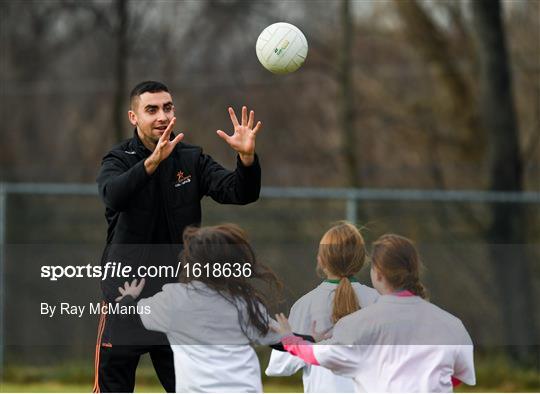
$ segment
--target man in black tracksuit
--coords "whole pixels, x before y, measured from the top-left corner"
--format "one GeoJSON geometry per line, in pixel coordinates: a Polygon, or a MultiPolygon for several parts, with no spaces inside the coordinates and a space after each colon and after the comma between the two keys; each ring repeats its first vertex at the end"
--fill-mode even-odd
{"type": "MultiPolygon", "coordinates": [[[[119,295],[118,288],[135,275],[139,266],[176,266],[184,228],[189,225],[198,225],[202,218],[200,201],[203,196],[211,196],[215,201],[225,204],[246,204],[258,200],[262,173],[255,152],[255,137],[262,126],[259,121],[254,127],[254,112],[247,113],[246,107],[242,107],[242,120],[238,121],[233,110],[228,108],[235,132],[231,137],[220,130],[216,131],[238,154],[236,171],[228,171],[203,152],[200,147],[181,143],[183,133],[173,136],[172,129],[175,123],[173,101],[165,85],[151,80],[136,85],[131,94],[131,108],[128,113],[130,121],[136,128],[132,138],[114,147],[103,159],[98,179],[99,193],[105,204],[108,225],[107,242],[102,259],[102,266],[115,262],[133,267],[129,278],[109,277],[102,281],[104,304],[113,303],[119,295]]],[[[135,383],[135,372],[141,354],[149,352],[159,379],[167,392],[175,391],[175,378],[172,351],[164,334],[145,330],[135,325],[131,319],[122,319],[117,315],[103,313],[100,318],[96,348],[94,392],[133,392],[135,383]]],[[[148,297],[157,293],[165,283],[178,281],[176,277],[146,278],[146,285],[140,297],[148,297]]]]}

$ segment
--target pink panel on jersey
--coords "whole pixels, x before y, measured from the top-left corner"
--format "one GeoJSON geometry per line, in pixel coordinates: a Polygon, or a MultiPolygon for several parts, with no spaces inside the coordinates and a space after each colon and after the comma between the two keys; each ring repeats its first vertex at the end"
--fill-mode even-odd
{"type": "Polygon", "coordinates": [[[408,290],[403,290],[392,294],[395,295],[399,297],[405,297],[416,296],[413,293],[408,290]]]}
{"type": "Polygon", "coordinates": [[[292,335],[282,338],[282,343],[285,349],[290,353],[300,358],[306,362],[313,365],[319,365],[319,362],[316,360],[313,349],[313,343],[305,340],[303,338],[292,335]]]}

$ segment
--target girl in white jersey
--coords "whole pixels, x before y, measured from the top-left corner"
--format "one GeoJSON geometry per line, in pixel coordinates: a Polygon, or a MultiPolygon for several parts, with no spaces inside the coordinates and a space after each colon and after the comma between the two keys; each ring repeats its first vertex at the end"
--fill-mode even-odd
{"type": "MultiPolygon", "coordinates": [[[[289,318],[293,331],[301,333],[308,333],[312,331],[312,323],[316,322],[317,326],[324,331],[334,325],[339,319],[372,303],[377,299],[378,293],[373,289],[359,283],[354,277],[362,268],[366,257],[365,243],[359,230],[353,225],[347,222],[341,222],[328,230],[321,239],[317,259],[317,271],[323,273],[326,279],[317,287],[299,299],[292,307],[289,318]]],[[[267,376],[289,376],[303,368],[303,375],[304,392],[349,392],[354,391],[354,384],[353,379],[336,375],[327,369],[306,363],[302,360],[287,353],[273,350],[266,372],[267,376]]]]}
{"type": "Polygon", "coordinates": [[[426,292],[419,279],[420,262],[416,249],[410,240],[396,235],[384,235],[374,243],[371,273],[372,282],[381,295],[373,305],[347,316],[339,321],[334,329],[332,338],[315,345],[291,334],[290,326],[285,316],[279,314],[280,334],[287,335],[282,342],[286,350],[310,364],[323,366],[337,373],[354,378],[357,392],[451,392],[454,386],[462,382],[471,385],[475,384],[472,341],[460,320],[447,312],[426,301],[426,292]]]}
{"type": "MultiPolygon", "coordinates": [[[[280,284],[275,275],[257,260],[244,232],[236,225],[227,224],[218,226],[202,228],[188,228],[183,235],[184,249],[181,256],[184,267],[180,282],[163,285],[163,290],[152,297],[140,300],[137,305],[138,316],[146,329],[162,332],[166,334],[173,350],[177,392],[262,392],[261,375],[258,358],[250,344],[274,344],[280,342],[281,336],[270,330],[268,325],[277,323],[268,317],[266,297],[254,287],[253,279],[258,279],[268,285],[279,288],[280,284]],[[207,272],[205,264],[210,264],[207,272]]],[[[116,300],[127,306],[139,295],[144,283],[144,278],[139,285],[126,283],[119,291],[123,295],[116,300]]]]}

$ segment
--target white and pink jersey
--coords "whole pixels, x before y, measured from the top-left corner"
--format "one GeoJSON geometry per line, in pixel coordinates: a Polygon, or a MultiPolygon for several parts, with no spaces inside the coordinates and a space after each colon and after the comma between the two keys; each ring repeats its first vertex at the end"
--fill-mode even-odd
{"type": "MultiPolygon", "coordinates": [[[[313,392],[349,392],[354,391],[354,383],[352,379],[336,375],[327,369],[306,363],[301,359],[284,352],[273,350],[268,366],[265,372],[267,376],[287,376],[292,375],[303,368],[303,380],[304,392],[308,393],[313,392]]],[[[289,320],[293,331],[302,334],[310,334],[313,321],[317,321],[317,330],[322,331],[332,326],[331,316],[335,291],[338,285],[337,281],[325,281],[317,287],[300,298],[291,309],[289,320]]],[[[361,309],[373,303],[379,297],[379,293],[375,290],[358,282],[353,279],[351,284],[357,296],[361,309]]]]}
{"type": "MultiPolygon", "coordinates": [[[[282,337],[271,330],[265,335],[260,334],[256,328],[249,323],[245,303],[238,299],[227,299],[204,283],[197,281],[193,281],[188,284],[174,283],[164,285],[162,291],[149,298],[141,299],[137,304],[150,309],[150,314],[139,314],[145,329],[166,333],[173,352],[176,381],[176,392],[213,392],[242,393],[263,392],[259,361],[252,344],[268,345],[278,343],[282,337]]],[[[272,324],[276,324],[274,320],[268,319],[272,324]]]]}
{"type": "Polygon", "coordinates": [[[447,312],[419,297],[401,293],[400,295],[383,295],[372,305],[341,319],[336,325],[331,339],[312,346],[296,337],[287,337],[283,342],[288,351],[302,358],[305,362],[325,367],[337,374],[353,378],[356,392],[452,392],[456,382],[463,382],[469,385],[475,385],[475,376],[473,358],[473,345],[470,337],[460,320],[447,312]]]}

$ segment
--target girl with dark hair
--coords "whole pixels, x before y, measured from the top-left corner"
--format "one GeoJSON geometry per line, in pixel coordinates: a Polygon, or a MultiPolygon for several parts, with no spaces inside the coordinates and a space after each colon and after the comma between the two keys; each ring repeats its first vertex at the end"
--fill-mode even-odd
{"type": "MultiPolygon", "coordinates": [[[[342,318],[374,302],[379,294],[373,289],[362,284],[354,277],[362,268],[366,259],[366,250],[364,240],[360,232],[353,224],[343,221],[330,228],[321,239],[317,259],[317,270],[325,279],[320,285],[299,299],[292,307],[289,318],[294,331],[307,333],[312,331],[312,323],[316,322],[317,326],[324,331],[329,329],[342,318]]],[[[352,379],[339,376],[324,368],[311,365],[289,354],[273,350],[271,356],[269,364],[266,370],[267,376],[289,376],[303,368],[304,392],[349,392],[354,391],[354,383],[352,379]]]]}
{"type": "MultiPolygon", "coordinates": [[[[244,231],[236,225],[226,224],[217,226],[200,228],[190,227],[183,234],[184,247],[181,258],[184,267],[178,283],[166,284],[161,291],[152,297],[140,300],[137,305],[151,312],[147,314],[139,313],[140,320],[146,329],[166,333],[173,350],[177,392],[262,392],[260,368],[258,358],[250,344],[274,344],[280,342],[281,336],[268,328],[276,322],[269,318],[267,310],[269,304],[267,298],[255,285],[255,280],[274,290],[280,290],[281,284],[271,270],[258,261],[244,231]]],[[[122,303],[129,302],[140,294],[144,282],[137,284],[127,284],[119,289],[122,296],[116,300],[122,303]]]]}
{"type": "Polygon", "coordinates": [[[420,259],[413,243],[407,238],[391,234],[380,237],[374,244],[372,255],[371,274],[373,285],[381,295],[373,305],[346,316],[335,325],[332,338],[315,345],[291,334],[290,325],[284,315],[278,315],[279,333],[286,336],[282,341],[286,350],[310,364],[323,366],[336,373],[353,378],[358,392],[451,392],[454,386],[462,382],[471,385],[475,384],[472,341],[464,326],[458,318],[426,301],[426,291],[420,280],[420,259]]]}

